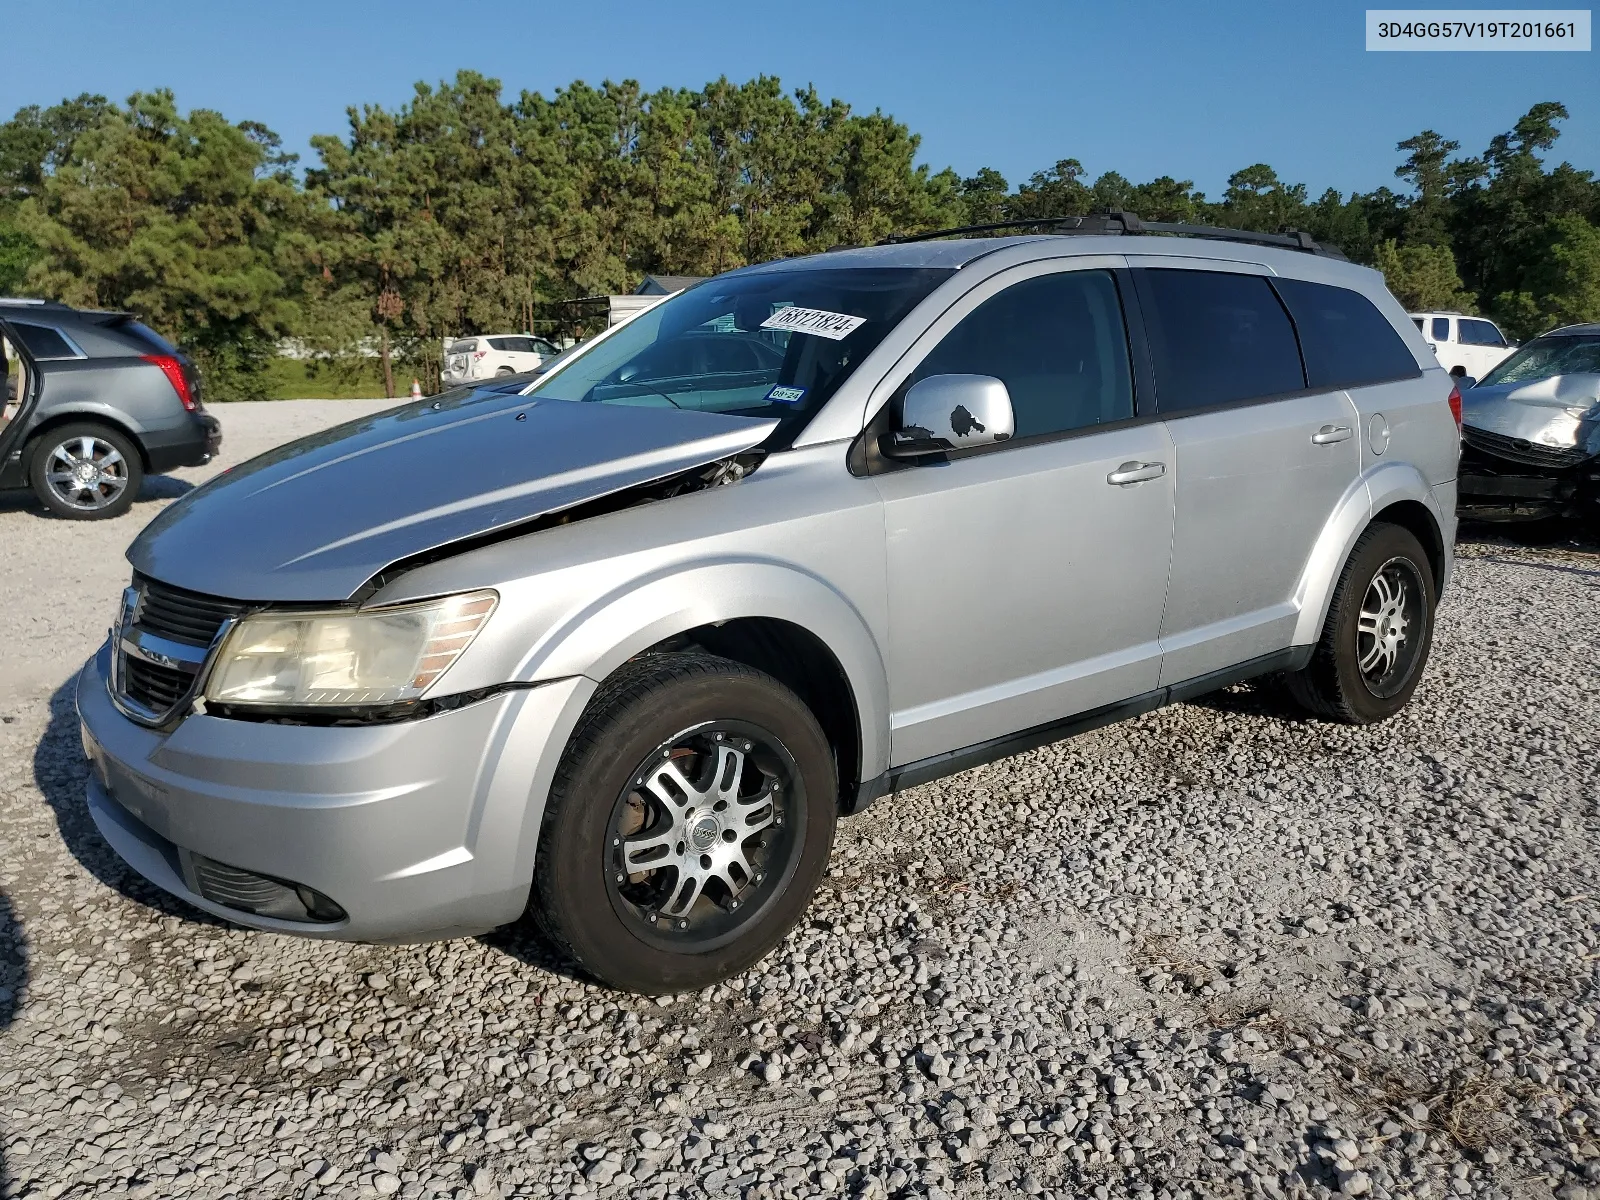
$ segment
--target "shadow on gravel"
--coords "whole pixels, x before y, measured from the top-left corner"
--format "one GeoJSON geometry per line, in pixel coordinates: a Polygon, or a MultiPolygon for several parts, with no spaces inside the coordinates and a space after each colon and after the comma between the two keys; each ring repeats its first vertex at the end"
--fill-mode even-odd
{"type": "Polygon", "coordinates": [[[98,833],[84,801],[89,770],[83,754],[74,696],[77,676],[76,672],[52,694],[50,722],[34,753],[34,782],[52,811],[64,844],[81,866],[103,884],[127,898],[163,914],[194,923],[225,927],[225,923],[188,905],[144,880],[121,860],[98,833]]]}
{"type": "Polygon", "coordinates": [[[1269,676],[1189,699],[1187,703],[1221,713],[1268,718],[1291,724],[1302,724],[1315,720],[1288,695],[1284,684],[1276,677],[1269,676]]]}
{"type": "MultiPolygon", "coordinates": [[[[0,1038],[4,1035],[20,1009],[28,980],[28,969],[25,935],[11,900],[4,892],[0,892],[0,1038]]],[[[8,1131],[0,1125],[0,1189],[8,1188],[13,1182],[4,1157],[4,1136],[8,1131]]]]}
{"type": "Polygon", "coordinates": [[[528,966],[565,978],[592,985],[594,981],[582,972],[573,962],[554,948],[537,928],[531,916],[525,915],[518,921],[477,937],[480,943],[509,956],[528,966]]]}

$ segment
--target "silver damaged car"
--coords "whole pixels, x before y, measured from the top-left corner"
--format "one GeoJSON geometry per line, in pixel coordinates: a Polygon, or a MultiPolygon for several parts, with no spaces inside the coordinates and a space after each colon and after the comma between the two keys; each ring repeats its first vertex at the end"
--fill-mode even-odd
{"type": "Polygon", "coordinates": [[[825,868],[837,820],[889,793],[1254,676],[1284,672],[1291,692],[1321,718],[1362,724],[1392,716],[1417,688],[1452,562],[1458,441],[1451,382],[1380,277],[1299,235],[1151,236],[1131,221],[1090,234],[959,237],[849,250],[750,267],[709,280],[609,331],[517,394],[464,388],[304,439],[246,463],[167,507],[129,548],[133,572],[108,641],[82,671],[76,695],[91,772],[87,803],[104,837],[136,871],[199,909],[258,929],[348,940],[403,941],[471,935],[531,914],[558,947],[601,982],[646,993],[695,989],[750,967],[800,918],[825,868]]]}

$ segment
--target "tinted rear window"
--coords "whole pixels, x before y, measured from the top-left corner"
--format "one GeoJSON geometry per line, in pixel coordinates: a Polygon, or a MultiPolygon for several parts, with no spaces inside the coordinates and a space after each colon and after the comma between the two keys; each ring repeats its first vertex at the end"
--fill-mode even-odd
{"type": "Polygon", "coordinates": [[[1506,344],[1497,327],[1490,322],[1484,320],[1462,319],[1458,322],[1461,344],[1502,347],[1506,344]]]}
{"type": "Polygon", "coordinates": [[[1450,327],[1448,318],[1433,318],[1431,322],[1433,340],[1440,342],[1448,342],[1450,338],[1450,327]]]}
{"type": "Polygon", "coordinates": [[[1349,289],[1292,279],[1278,279],[1273,282],[1292,315],[1299,334],[1309,387],[1349,387],[1416,376],[1420,373],[1416,361],[1398,333],[1367,298],[1349,289]]]}
{"type": "Polygon", "coordinates": [[[35,359],[58,359],[79,357],[71,345],[55,328],[13,321],[11,326],[18,341],[35,359]]]}
{"type": "Polygon", "coordinates": [[[1169,413],[1258,398],[1302,389],[1306,386],[1291,320],[1264,277],[1250,275],[1188,270],[1146,269],[1140,272],[1140,293],[1156,378],[1158,408],[1169,413]]]}

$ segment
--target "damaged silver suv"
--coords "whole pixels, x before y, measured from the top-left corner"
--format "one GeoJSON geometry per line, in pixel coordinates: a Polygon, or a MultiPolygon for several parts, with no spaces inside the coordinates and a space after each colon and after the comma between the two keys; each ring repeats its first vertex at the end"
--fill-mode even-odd
{"type": "Polygon", "coordinates": [[[1378,275],[1299,238],[1145,226],[1128,217],[1101,220],[1098,232],[914,241],[760,265],[711,279],[617,327],[518,394],[464,389],[346,425],[259,457],[174,502],[138,537],[115,629],[77,684],[92,813],[107,841],[142,875],[200,909],[260,929],[342,939],[404,941],[467,935],[531,914],[580,967],[613,986],[647,992],[695,989],[755,964],[800,917],[824,870],[837,820],[894,791],[1270,671],[1323,718],[1355,723],[1383,720],[1407,703],[1427,661],[1437,596],[1451,573],[1458,435],[1452,383],[1378,275]]]}

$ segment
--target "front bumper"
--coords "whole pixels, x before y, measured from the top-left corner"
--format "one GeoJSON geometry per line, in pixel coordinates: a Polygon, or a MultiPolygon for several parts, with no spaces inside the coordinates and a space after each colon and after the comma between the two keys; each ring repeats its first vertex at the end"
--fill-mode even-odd
{"type": "Polygon", "coordinates": [[[1473,441],[1470,434],[1464,438],[1458,478],[1459,494],[1458,513],[1463,518],[1490,521],[1538,520],[1559,517],[1592,517],[1600,514],[1600,457],[1568,462],[1549,454],[1550,461],[1535,461],[1539,449],[1521,453],[1513,446],[1510,454],[1498,454],[1473,441]]]}
{"type": "Polygon", "coordinates": [[[104,648],[81,672],[76,693],[85,749],[92,766],[87,805],[103,836],[126,862],[151,882],[207,912],[247,926],[316,937],[363,941],[418,941],[480,933],[520,917],[526,903],[543,804],[558,759],[594,684],[580,677],[507,692],[423,720],[383,725],[312,727],[189,716],[168,733],[128,721],[112,704],[106,684],[110,650],[104,648]],[[242,909],[204,881],[197,862],[309,889],[334,902],[343,917],[288,919],[242,909]]]}

